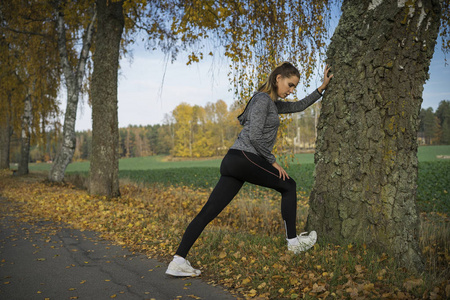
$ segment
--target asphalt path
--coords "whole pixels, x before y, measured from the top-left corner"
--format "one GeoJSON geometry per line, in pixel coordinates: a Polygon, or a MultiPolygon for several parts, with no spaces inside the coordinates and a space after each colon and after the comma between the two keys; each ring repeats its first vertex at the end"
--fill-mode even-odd
{"type": "MultiPolygon", "coordinates": [[[[208,284],[200,278],[175,278],[165,275],[167,264],[148,257],[142,254],[131,252],[125,248],[101,239],[97,233],[88,231],[81,231],[55,225],[49,222],[39,222],[34,224],[22,223],[12,216],[0,216],[0,300],[65,299],[151,299],[160,300],[183,299],[197,299],[226,300],[237,299],[231,293],[224,291],[221,287],[208,284]]],[[[0,205],[8,205],[3,197],[0,201],[0,205]]]]}

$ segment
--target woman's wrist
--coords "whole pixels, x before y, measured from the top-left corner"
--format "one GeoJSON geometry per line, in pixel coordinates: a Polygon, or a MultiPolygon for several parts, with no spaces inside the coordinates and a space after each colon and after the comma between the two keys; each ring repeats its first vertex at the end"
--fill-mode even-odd
{"type": "Polygon", "coordinates": [[[317,89],[320,94],[323,94],[324,90],[325,92],[326,86],[325,87],[322,85],[317,88],[317,89]]]}

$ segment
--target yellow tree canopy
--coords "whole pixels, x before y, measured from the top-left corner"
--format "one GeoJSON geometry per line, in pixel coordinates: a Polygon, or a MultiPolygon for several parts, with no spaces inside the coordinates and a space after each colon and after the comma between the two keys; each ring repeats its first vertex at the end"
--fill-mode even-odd
{"type": "Polygon", "coordinates": [[[297,1],[292,0],[246,1],[236,1],[230,0],[214,1],[192,0],[190,1],[164,1],[150,8],[146,19],[151,21],[144,26],[149,34],[150,46],[157,47],[171,53],[174,60],[180,50],[189,50],[188,64],[199,61],[207,55],[225,56],[230,63],[228,74],[236,95],[241,99],[247,99],[250,93],[255,90],[269,72],[280,62],[287,60],[295,63],[301,70],[301,83],[307,86],[319,59],[324,53],[326,42],[328,35],[326,28],[331,14],[331,4],[325,0],[297,1]]]}

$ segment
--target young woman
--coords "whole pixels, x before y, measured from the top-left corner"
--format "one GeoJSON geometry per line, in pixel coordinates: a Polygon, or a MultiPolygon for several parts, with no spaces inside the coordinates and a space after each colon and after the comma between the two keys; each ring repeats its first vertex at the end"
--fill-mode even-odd
{"type": "Polygon", "coordinates": [[[174,276],[197,276],[201,274],[200,270],[194,269],[185,258],[189,251],[208,223],[212,221],[231,201],[245,182],[271,188],[281,193],[281,212],[285,226],[288,250],[297,253],[307,250],[313,246],[317,239],[316,231],[311,231],[308,235],[302,234],[297,237],[296,228],[296,216],[297,208],[296,183],[277,162],[272,152],[276,140],[277,132],[280,123],[278,114],[291,113],[303,111],[319,99],[333,76],[328,76],[329,70],[328,65],[325,69],[323,83],[319,88],[302,100],[294,102],[286,102],[278,101],[279,98],[285,98],[292,93],[298,84],[300,75],[298,70],[290,63],[284,62],[273,70],[268,79],[257,91],[247,105],[244,111],[238,118],[243,128],[235,142],[223,159],[220,169],[221,176],[217,184],[203,208],[187,227],[174,258],[168,267],[166,274],[174,276]]]}

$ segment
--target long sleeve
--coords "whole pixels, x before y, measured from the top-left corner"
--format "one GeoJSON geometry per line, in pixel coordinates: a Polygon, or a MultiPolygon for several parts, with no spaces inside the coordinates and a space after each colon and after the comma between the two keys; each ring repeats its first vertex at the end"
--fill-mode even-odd
{"type": "Polygon", "coordinates": [[[275,105],[277,106],[278,112],[280,114],[282,114],[300,112],[304,110],[321,98],[322,95],[319,93],[317,89],[316,90],[301,100],[293,102],[283,101],[275,101],[275,105]]]}

